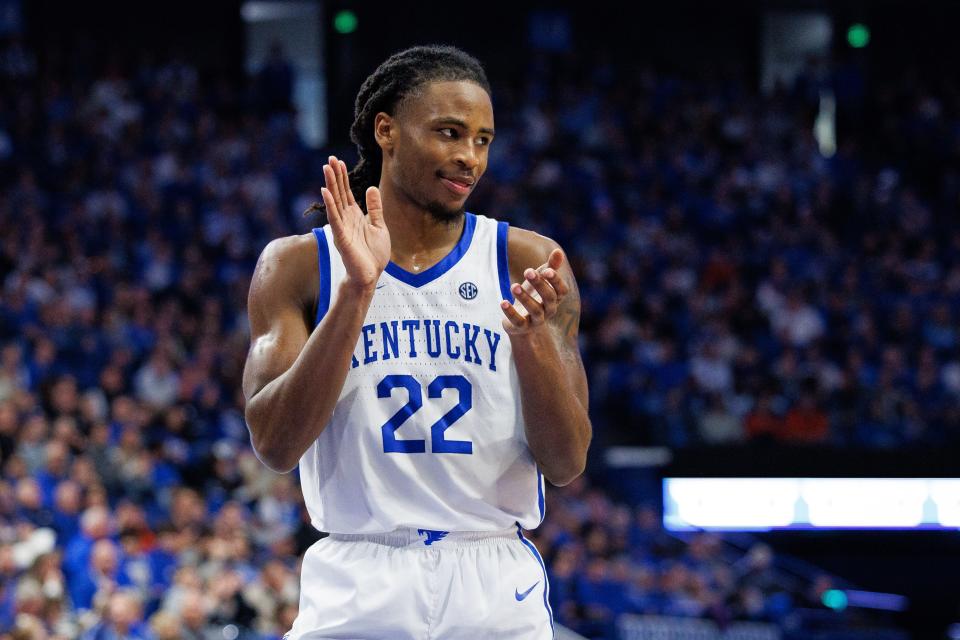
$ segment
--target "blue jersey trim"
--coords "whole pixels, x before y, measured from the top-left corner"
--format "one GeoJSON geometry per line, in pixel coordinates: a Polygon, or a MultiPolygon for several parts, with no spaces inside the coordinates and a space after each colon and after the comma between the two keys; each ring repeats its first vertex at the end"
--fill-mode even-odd
{"type": "Polygon", "coordinates": [[[459,241],[447,255],[439,262],[421,273],[412,273],[405,270],[390,260],[385,269],[391,276],[413,287],[420,287],[431,282],[444,274],[457,264],[469,248],[476,228],[476,215],[466,212],[464,216],[464,227],[459,241]]]}
{"type": "Polygon", "coordinates": [[[508,228],[509,226],[507,222],[499,221],[497,229],[497,260],[499,280],[502,299],[514,303],[514,297],[510,289],[510,276],[509,272],[507,248],[508,228]]]}
{"type": "Polygon", "coordinates": [[[545,514],[545,502],[543,488],[542,474],[537,465],[537,479],[538,501],[538,505],[540,517],[540,521],[537,526],[543,521],[545,514]]]}
{"type": "Polygon", "coordinates": [[[323,228],[314,228],[313,232],[317,240],[318,245],[319,289],[315,322],[315,326],[318,325],[329,309],[331,289],[330,276],[331,270],[329,249],[323,228]]]}
{"type": "Polygon", "coordinates": [[[521,526],[517,522],[517,535],[520,540],[528,549],[541,566],[544,578],[544,594],[543,598],[545,607],[547,611],[553,636],[555,637],[556,633],[554,625],[552,609],[549,603],[549,581],[543,560],[535,546],[523,536],[521,526]]]}

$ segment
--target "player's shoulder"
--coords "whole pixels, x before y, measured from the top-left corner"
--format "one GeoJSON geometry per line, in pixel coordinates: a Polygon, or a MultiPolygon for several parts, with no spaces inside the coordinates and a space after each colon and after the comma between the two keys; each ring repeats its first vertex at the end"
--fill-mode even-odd
{"type": "Polygon", "coordinates": [[[258,268],[262,265],[269,266],[276,266],[291,267],[300,266],[311,261],[315,264],[317,259],[317,241],[313,231],[307,233],[281,237],[271,240],[262,250],[258,264],[258,268]]]}
{"type": "Polygon", "coordinates": [[[314,299],[319,288],[317,242],[315,235],[311,232],[281,237],[271,240],[263,249],[257,262],[251,289],[264,288],[286,298],[294,298],[300,301],[308,302],[314,299]]]}
{"type": "Polygon", "coordinates": [[[510,225],[507,238],[507,250],[511,273],[516,269],[522,270],[529,267],[535,268],[546,261],[552,251],[560,246],[556,241],[549,237],[530,230],[510,225]]]}

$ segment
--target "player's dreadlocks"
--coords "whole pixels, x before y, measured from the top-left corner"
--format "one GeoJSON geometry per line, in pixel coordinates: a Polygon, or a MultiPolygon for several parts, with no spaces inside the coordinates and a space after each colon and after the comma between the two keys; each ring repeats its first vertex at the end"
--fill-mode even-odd
{"type": "MultiPolygon", "coordinates": [[[[426,83],[437,81],[471,81],[482,87],[489,94],[491,90],[483,68],[477,59],[454,46],[416,46],[394,54],[384,62],[363,82],[355,102],[355,116],[350,132],[350,138],[357,146],[360,158],[359,162],[349,173],[350,187],[355,199],[362,209],[366,211],[365,193],[368,187],[379,185],[382,161],[382,152],[374,137],[374,120],[377,113],[382,112],[394,115],[402,102],[426,83]]],[[[303,215],[326,208],[321,201],[310,206],[303,215]]]]}

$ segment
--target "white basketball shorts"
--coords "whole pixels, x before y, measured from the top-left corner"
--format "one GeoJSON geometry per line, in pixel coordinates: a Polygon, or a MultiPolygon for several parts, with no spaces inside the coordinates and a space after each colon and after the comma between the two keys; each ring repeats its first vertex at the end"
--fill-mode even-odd
{"type": "Polygon", "coordinates": [[[384,534],[364,535],[331,534],[307,549],[302,564],[299,614],[285,640],[370,639],[401,640],[553,639],[554,631],[545,566],[537,550],[518,528],[497,532],[451,532],[405,529],[384,534]]]}

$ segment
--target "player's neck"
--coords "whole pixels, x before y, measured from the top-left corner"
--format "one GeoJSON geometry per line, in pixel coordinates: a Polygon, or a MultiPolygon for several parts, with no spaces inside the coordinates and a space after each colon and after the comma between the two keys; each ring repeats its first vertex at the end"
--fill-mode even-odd
{"type": "Polygon", "coordinates": [[[402,195],[381,186],[385,222],[390,232],[391,244],[391,259],[397,264],[405,268],[419,265],[420,269],[408,269],[415,271],[427,268],[447,254],[459,240],[462,232],[464,220],[462,215],[451,223],[438,220],[426,210],[402,195]]]}

